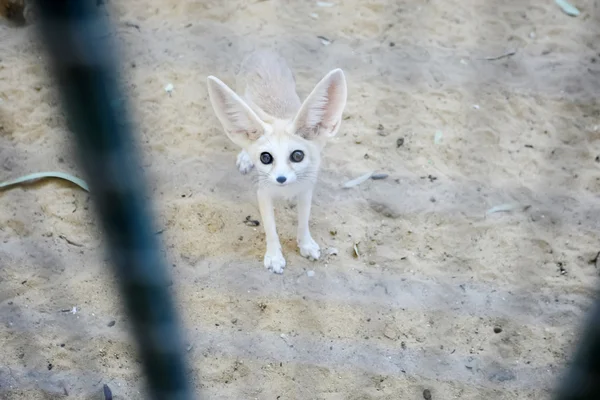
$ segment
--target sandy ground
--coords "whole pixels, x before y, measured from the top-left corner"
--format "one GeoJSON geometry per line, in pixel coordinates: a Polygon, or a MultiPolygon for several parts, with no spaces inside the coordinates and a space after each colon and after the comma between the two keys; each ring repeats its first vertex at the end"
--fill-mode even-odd
{"type": "MultiPolygon", "coordinates": [[[[599,270],[592,261],[599,250],[600,124],[597,98],[600,88],[599,1],[576,0],[583,14],[572,19],[552,2],[471,0],[391,1],[335,0],[333,7],[320,7],[313,1],[128,0],[108,3],[123,56],[124,78],[132,102],[157,219],[157,231],[164,243],[189,349],[190,378],[198,392],[211,399],[421,399],[426,388],[434,399],[546,399],[571,354],[581,322],[592,300],[599,270]],[[210,107],[204,79],[211,73],[232,84],[235,70],[245,53],[260,46],[277,48],[295,69],[301,98],[330,68],[343,67],[348,81],[349,99],[340,135],[327,148],[313,209],[313,235],[323,247],[338,248],[339,254],[314,263],[301,258],[295,247],[295,209],[286,203],[278,211],[278,227],[289,266],[281,277],[263,269],[264,236],[261,229],[244,225],[245,216],[259,217],[252,181],[235,170],[236,148],[228,141],[210,107]],[[390,177],[342,190],[343,182],[374,169],[390,177]],[[486,209],[512,203],[514,210],[486,215],[486,209]],[[353,243],[359,243],[360,258],[352,257],[353,243]],[[496,60],[485,60],[514,50],[516,54],[496,60]],[[170,97],[163,88],[170,83],[175,87],[170,97]]],[[[144,399],[140,370],[88,194],[64,182],[51,181],[0,192],[0,399],[100,399],[102,385],[108,383],[117,399],[144,399]],[[76,314],[60,311],[77,307],[76,314]]],[[[15,27],[4,21],[0,25],[0,180],[38,171],[57,170],[79,174],[56,95],[31,27],[15,27]]]]}

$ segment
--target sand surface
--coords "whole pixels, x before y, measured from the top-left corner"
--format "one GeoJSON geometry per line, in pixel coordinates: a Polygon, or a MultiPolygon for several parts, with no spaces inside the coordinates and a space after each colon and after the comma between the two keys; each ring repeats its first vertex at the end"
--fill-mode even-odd
{"type": "MultiPolygon", "coordinates": [[[[335,0],[333,7],[319,7],[315,1],[124,0],[107,2],[121,50],[125,84],[132,103],[160,237],[164,244],[189,350],[190,380],[207,399],[421,399],[426,388],[434,399],[546,399],[567,362],[597,283],[598,269],[592,261],[600,249],[600,158],[600,54],[600,3],[589,0],[574,1],[583,13],[577,18],[566,16],[554,2],[470,0],[390,1],[335,0]],[[312,215],[313,235],[323,248],[337,248],[340,253],[313,263],[302,258],[295,247],[296,216],[293,204],[283,203],[277,211],[278,227],[288,265],[283,276],[270,274],[261,266],[265,244],[262,229],[243,224],[247,216],[260,217],[251,180],[235,169],[236,148],[225,136],[208,102],[205,79],[212,73],[233,86],[234,72],[247,51],[263,46],[279,49],[295,71],[302,99],[323,75],[337,66],[345,70],[350,96],[340,134],[326,149],[312,215]],[[390,177],[342,190],[342,183],[374,169],[390,177]],[[513,210],[486,215],[486,209],[513,204],[513,210]],[[484,59],[513,51],[517,53],[497,60],[484,59]],[[353,244],[359,243],[360,258],[352,257],[353,244]],[[170,96],[163,89],[169,82],[175,87],[170,96]]],[[[143,399],[142,378],[124,313],[105,256],[102,239],[88,193],[66,183],[49,181],[0,192],[0,399],[100,399],[102,385],[108,383],[117,399],[143,399]]],[[[0,22],[0,180],[46,169],[79,174],[55,91],[31,26],[17,27],[0,22]]]]}

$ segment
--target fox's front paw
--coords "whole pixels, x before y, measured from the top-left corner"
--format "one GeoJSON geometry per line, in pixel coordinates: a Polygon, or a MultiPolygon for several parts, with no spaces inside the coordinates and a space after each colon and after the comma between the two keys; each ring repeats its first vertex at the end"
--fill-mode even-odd
{"type": "Polygon", "coordinates": [[[320,259],[320,247],[311,237],[307,237],[309,238],[299,241],[300,254],[304,257],[314,261],[320,259]]]}
{"type": "Polygon", "coordinates": [[[273,251],[267,250],[264,259],[264,264],[265,268],[266,268],[274,273],[278,274],[282,274],[286,264],[285,258],[284,258],[280,249],[273,251]]]}
{"type": "Polygon", "coordinates": [[[254,165],[251,160],[249,154],[244,150],[243,150],[238,154],[237,158],[236,165],[238,169],[241,173],[245,175],[253,169],[254,165]]]}

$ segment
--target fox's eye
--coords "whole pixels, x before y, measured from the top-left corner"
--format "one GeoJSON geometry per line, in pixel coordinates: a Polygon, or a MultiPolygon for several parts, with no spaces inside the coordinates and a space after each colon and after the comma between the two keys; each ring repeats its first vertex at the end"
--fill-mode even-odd
{"type": "Polygon", "coordinates": [[[265,164],[266,165],[270,164],[273,162],[273,158],[271,154],[267,152],[263,152],[262,154],[261,152],[260,159],[261,163],[265,164]]]}
{"type": "Polygon", "coordinates": [[[293,162],[299,163],[300,162],[304,159],[304,155],[303,151],[299,150],[296,150],[292,152],[290,156],[290,160],[293,162]]]}

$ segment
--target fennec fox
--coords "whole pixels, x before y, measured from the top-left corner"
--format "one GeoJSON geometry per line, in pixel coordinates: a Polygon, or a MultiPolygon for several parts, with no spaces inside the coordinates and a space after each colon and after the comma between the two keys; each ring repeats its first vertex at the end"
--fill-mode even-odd
{"type": "Polygon", "coordinates": [[[229,138],[242,149],[237,158],[237,167],[243,175],[256,169],[258,202],[266,237],[266,253],[264,257],[264,267],[275,273],[282,273],[286,265],[275,225],[273,201],[277,197],[298,198],[298,218],[297,241],[301,255],[312,260],[320,258],[320,248],[310,235],[309,222],[313,190],[316,181],[320,163],[320,154],[327,140],[337,134],[342,120],[342,114],[346,104],[347,92],[345,77],[341,69],[333,69],[318,83],[302,104],[295,90],[295,76],[285,61],[279,54],[266,50],[260,50],[252,53],[244,59],[237,77],[237,94],[219,79],[210,75],[207,80],[209,96],[215,113],[229,138]]]}

